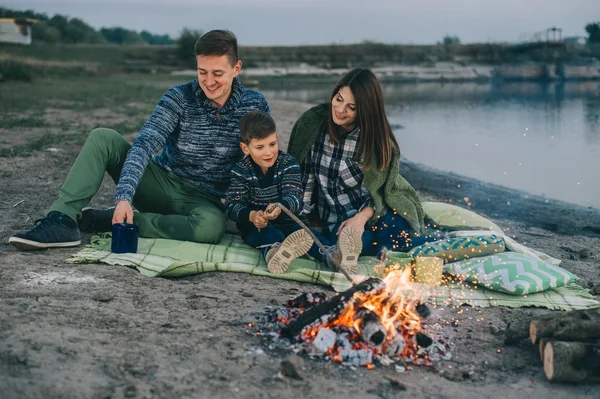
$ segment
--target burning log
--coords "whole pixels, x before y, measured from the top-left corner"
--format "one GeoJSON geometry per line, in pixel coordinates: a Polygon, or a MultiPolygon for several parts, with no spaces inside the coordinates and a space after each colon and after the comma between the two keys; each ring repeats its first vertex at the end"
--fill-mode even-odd
{"type": "Polygon", "coordinates": [[[376,278],[370,278],[353,286],[347,290],[320,304],[309,309],[293,320],[281,330],[281,336],[287,338],[293,338],[297,336],[306,328],[313,325],[320,325],[325,324],[336,318],[351,303],[350,299],[354,296],[355,293],[361,292],[367,294],[377,294],[382,292],[385,287],[385,283],[381,280],[376,278]]]}
{"type": "Polygon", "coordinates": [[[318,292],[312,293],[303,293],[291,299],[286,302],[286,306],[289,308],[299,308],[306,309],[313,306],[317,305],[325,301],[327,297],[324,292],[318,292]]]}
{"type": "Polygon", "coordinates": [[[355,315],[355,320],[359,320],[358,330],[362,339],[368,344],[373,347],[379,347],[385,342],[387,335],[386,331],[379,318],[376,314],[365,308],[360,308],[355,315]]]}
{"type": "Polygon", "coordinates": [[[543,361],[545,374],[549,381],[566,382],[600,381],[600,345],[577,342],[550,341],[545,344],[543,351],[544,355],[543,361]]]}
{"type": "Polygon", "coordinates": [[[433,342],[433,340],[428,336],[421,332],[420,332],[416,334],[416,342],[419,347],[426,348],[430,346],[433,342]]]}
{"type": "Polygon", "coordinates": [[[404,350],[406,346],[405,340],[401,334],[398,334],[385,345],[384,352],[387,356],[394,357],[401,355],[404,350]]]}
{"type": "Polygon", "coordinates": [[[600,309],[574,311],[561,314],[557,314],[554,318],[535,320],[531,321],[529,329],[530,337],[532,343],[537,344],[540,338],[554,338],[559,340],[574,341],[586,341],[600,338],[600,309]]]}
{"type": "Polygon", "coordinates": [[[416,305],[415,309],[421,318],[425,319],[430,317],[431,315],[431,311],[428,306],[423,303],[420,303],[416,305]]]}

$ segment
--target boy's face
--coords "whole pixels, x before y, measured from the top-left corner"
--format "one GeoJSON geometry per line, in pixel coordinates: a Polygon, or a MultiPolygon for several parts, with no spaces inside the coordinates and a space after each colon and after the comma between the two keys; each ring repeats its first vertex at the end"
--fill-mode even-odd
{"type": "Polygon", "coordinates": [[[224,106],[231,94],[233,79],[238,76],[242,65],[241,60],[232,66],[228,55],[218,56],[211,56],[197,55],[197,68],[199,85],[206,96],[214,105],[220,108],[224,106]]]}
{"type": "Polygon", "coordinates": [[[267,137],[260,139],[253,138],[247,146],[245,143],[240,143],[240,147],[245,155],[250,155],[254,162],[260,166],[264,171],[274,165],[278,155],[278,134],[274,132],[267,137]]]}

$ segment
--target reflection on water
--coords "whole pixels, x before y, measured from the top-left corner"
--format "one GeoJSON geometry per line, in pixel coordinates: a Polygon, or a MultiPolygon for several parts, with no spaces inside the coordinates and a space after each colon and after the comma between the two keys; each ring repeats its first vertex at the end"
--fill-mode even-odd
{"type": "MultiPolygon", "coordinates": [[[[535,194],[582,205],[600,207],[600,179],[597,175],[600,170],[600,82],[579,82],[562,84],[519,83],[498,85],[476,84],[384,84],[384,92],[390,123],[405,126],[396,132],[404,156],[413,161],[535,194]]],[[[315,87],[267,89],[261,90],[267,97],[315,103],[329,99],[332,84],[315,87]]]]}

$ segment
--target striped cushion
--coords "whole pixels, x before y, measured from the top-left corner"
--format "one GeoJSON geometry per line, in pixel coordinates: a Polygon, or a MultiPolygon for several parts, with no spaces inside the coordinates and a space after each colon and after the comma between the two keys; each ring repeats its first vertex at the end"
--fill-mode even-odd
{"type": "Polygon", "coordinates": [[[493,235],[489,236],[456,237],[424,244],[413,248],[409,253],[412,257],[423,256],[435,256],[443,258],[445,263],[458,261],[475,257],[479,257],[497,253],[501,253],[505,251],[505,244],[502,237],[493,235]]]}
{"type": "Polygon", "coordinates": [[[460,278],[493,290],[515,295],[525,295],[563,286],[574,282],[578,277],[564,269],[547,263],[528,255],[514,252],[504,252],[504,253],[477,258],[464,260],[459,262],[449,263],[444,266],[445,272],[460,278]]]}

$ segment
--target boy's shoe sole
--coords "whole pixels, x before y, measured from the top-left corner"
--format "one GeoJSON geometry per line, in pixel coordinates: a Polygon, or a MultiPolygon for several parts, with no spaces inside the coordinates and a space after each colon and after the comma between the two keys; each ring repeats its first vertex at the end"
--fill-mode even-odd
{"type": "Polygon", "coordinates": [[[303,230],[298,230],[289,235],[283,242],[279,248],[277,248],[276,253],[268,260],[267,267],[271,273],[278,274],[284,273],[289,267],[291,261],[307,253],[313,244],[313,240],[307,232],[303,230]]]}
{"type": "Polygon", "coordinates": [[[337,245],[341,255],[340,267],[349,274],[356,274],[358,271],[358,259],[362,250],[362,238],[358,231],[352,227],[344,227],[340,233],[337,245]]]}
{"type": "Polygon", "coordinates": [[[44,243],[30,240],[18,237],[9,237],[8,243],[20,249],[27,250],[33,250],[53,248],[57,248],[70,247],[77,246],[81,244],[81,240],[74,241],[68,242],[48,243],[44,243]]]}

